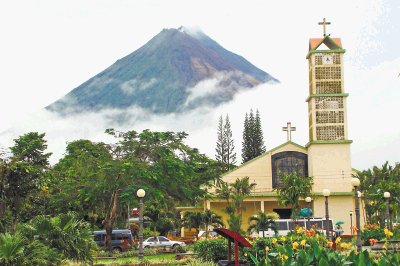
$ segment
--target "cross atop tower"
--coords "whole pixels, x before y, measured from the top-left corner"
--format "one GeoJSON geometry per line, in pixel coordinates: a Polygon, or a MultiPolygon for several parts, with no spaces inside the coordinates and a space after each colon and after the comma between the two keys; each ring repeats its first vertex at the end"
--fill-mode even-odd
{"type": "Polygon", "coordinates": [[[323,36],[326,36],[326,25],[330,25],[331,23],[326,21],[325,17],[324,19],[323,17],[323,21],[318,23],[318,25],[323,25],[323,36]]]}
{"type": "Polygon", "coordinates": [[[287,140],[290,141],[291,141],[291,133],[292,131],[296,131],[296,127],[291,127],[291,122],[287,122],[287,126],[286,127],[282,127],[282,131],[287,131],[287,140]]]}

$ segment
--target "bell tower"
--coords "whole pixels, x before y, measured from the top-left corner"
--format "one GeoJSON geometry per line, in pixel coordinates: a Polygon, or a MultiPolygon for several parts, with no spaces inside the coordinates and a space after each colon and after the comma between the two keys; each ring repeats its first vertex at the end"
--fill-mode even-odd
{"type": "Polygon", "coordinates": [[[351,177],[350,145],[352,141],[348,139],[346,98],[347,100],[348,95],[345,91],[343,75],[343,57],[345,50],[342,46],[340,38],[332,38],[326,34],[326,25],[331,24],[324,19],[324,20],[318,24],[323,25],[323,38],[313,38],[309,40],[309,50],[307,56],[309,64],[309,96],[306,101],[308,102],[309,130],[309,142],[306,146],[308,150],[309,160],[309,175],[314,177],[314,191],[321,191],[325,188],[329,188],[332,191],[351,191],[350,181],[351,177]],[[340,187],[338,181],[342,181],[340,187]]]}

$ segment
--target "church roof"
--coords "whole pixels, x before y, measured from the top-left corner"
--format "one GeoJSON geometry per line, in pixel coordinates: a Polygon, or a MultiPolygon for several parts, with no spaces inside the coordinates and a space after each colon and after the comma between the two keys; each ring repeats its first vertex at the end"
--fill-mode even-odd
{"type": "Polygon", "coordinates": [[[271,149],[260,155],[250,160],[225,173],[222,174],[222,176],[224,176],[230,173],[235,171],[240,168],[253,162],[265,156],[270,153],[274,152],[274,151],[279,149],[287,145],[291,144],[305,150],[307,150],[306,147],[291,141],[288,141],[284,143],[271,149]]]}
{"type": "Polygon", "coordinates": [[[334,51],[344,53],[345,51],[342,46],[341,39],[339,38],[332,38],[328,35],[324,36],[326,37],[320,38],[313,38],[309,39],[309,51],[307,55],[307,59],[312,53],[324,51],[326,52],[329,51],[334,51]],[[329,50],[317,50],[323,43],[329,50]]]}
{"type": "Polygon", "coordinates": [[[330,38],[330,36],[326,36],[323,38],[311,38],[309,41],[309,50],[315,50],[323,43],[330,49],[342,49],[341,39],[339,38],[330,38]]]}

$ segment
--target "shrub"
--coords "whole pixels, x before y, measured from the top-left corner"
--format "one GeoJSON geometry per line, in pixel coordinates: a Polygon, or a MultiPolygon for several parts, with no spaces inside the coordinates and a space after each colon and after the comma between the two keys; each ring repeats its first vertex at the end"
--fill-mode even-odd
{"type": "Polygon", "coordinates": [[[365,225],[364,229],[361,233],[361,238],[363,242],[363,245],[370,245],[370,239],[374,239],[381,240],[385,238],[385,236],[384,229],[379,227],[380,226],[373,224],[369,224],[371,225],[365,225]]]}
{"type": "Polygon", "coordinates": [[[199,258],[203,261],[210,261],[217,262],[217,261],[222,259],[226,259],[227,253],[227,245],[224,239],[203,239],[205,240],[200,240],[194,243],[194,252],[198,254],[199,258]]]}

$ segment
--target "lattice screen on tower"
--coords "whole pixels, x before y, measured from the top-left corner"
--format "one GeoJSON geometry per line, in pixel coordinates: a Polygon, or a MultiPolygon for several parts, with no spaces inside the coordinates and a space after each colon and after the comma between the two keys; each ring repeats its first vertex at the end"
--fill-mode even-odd
{"type": "Polygon", "coordinates": [[[320,54],[316,54],[318,55],[315,55],[315,62],[314,60],[315,65],[322,65],[322,56],[324,55],[320,54]]]}
{"type": "Polygon", "coordinates": [[[316,67],[315,70],[315,78],[318,79],[341,79],[341,70],[340,66],[328,67],[324,66],[322,67],[316,67]]]}
{"type": "Polygon", "coordinates": [[[317,124],[336,123],[344,123],[344,111],[316,111],[316,122],[317,124]]]}
{"type": "Polygon", "coordinates": [[[315,98],[315,103],[316,109],[339,109],[343,108],[343,98],[341,97],[317,97],[319,98],[315,98]]]}
{"type": "Polygon", "coordinates": [[[317,81],[316,84],[316,93],[319,94],[331,94],[340,93],[342,92],[341,85],[341,81],[317,81]]]}
{"type": "Polygon", "coordinates": [[[345,139],[344,130],[344,125],[329,125],[325,126],[317,126],[316,129],[317,140],[343,140],[345,139]]]}
{"type": "Polygon", "coordinates": [[[341,59],[340,54],[333,54],[333,63],[336,64],[340,64],[341,63],[341,59]]]}

